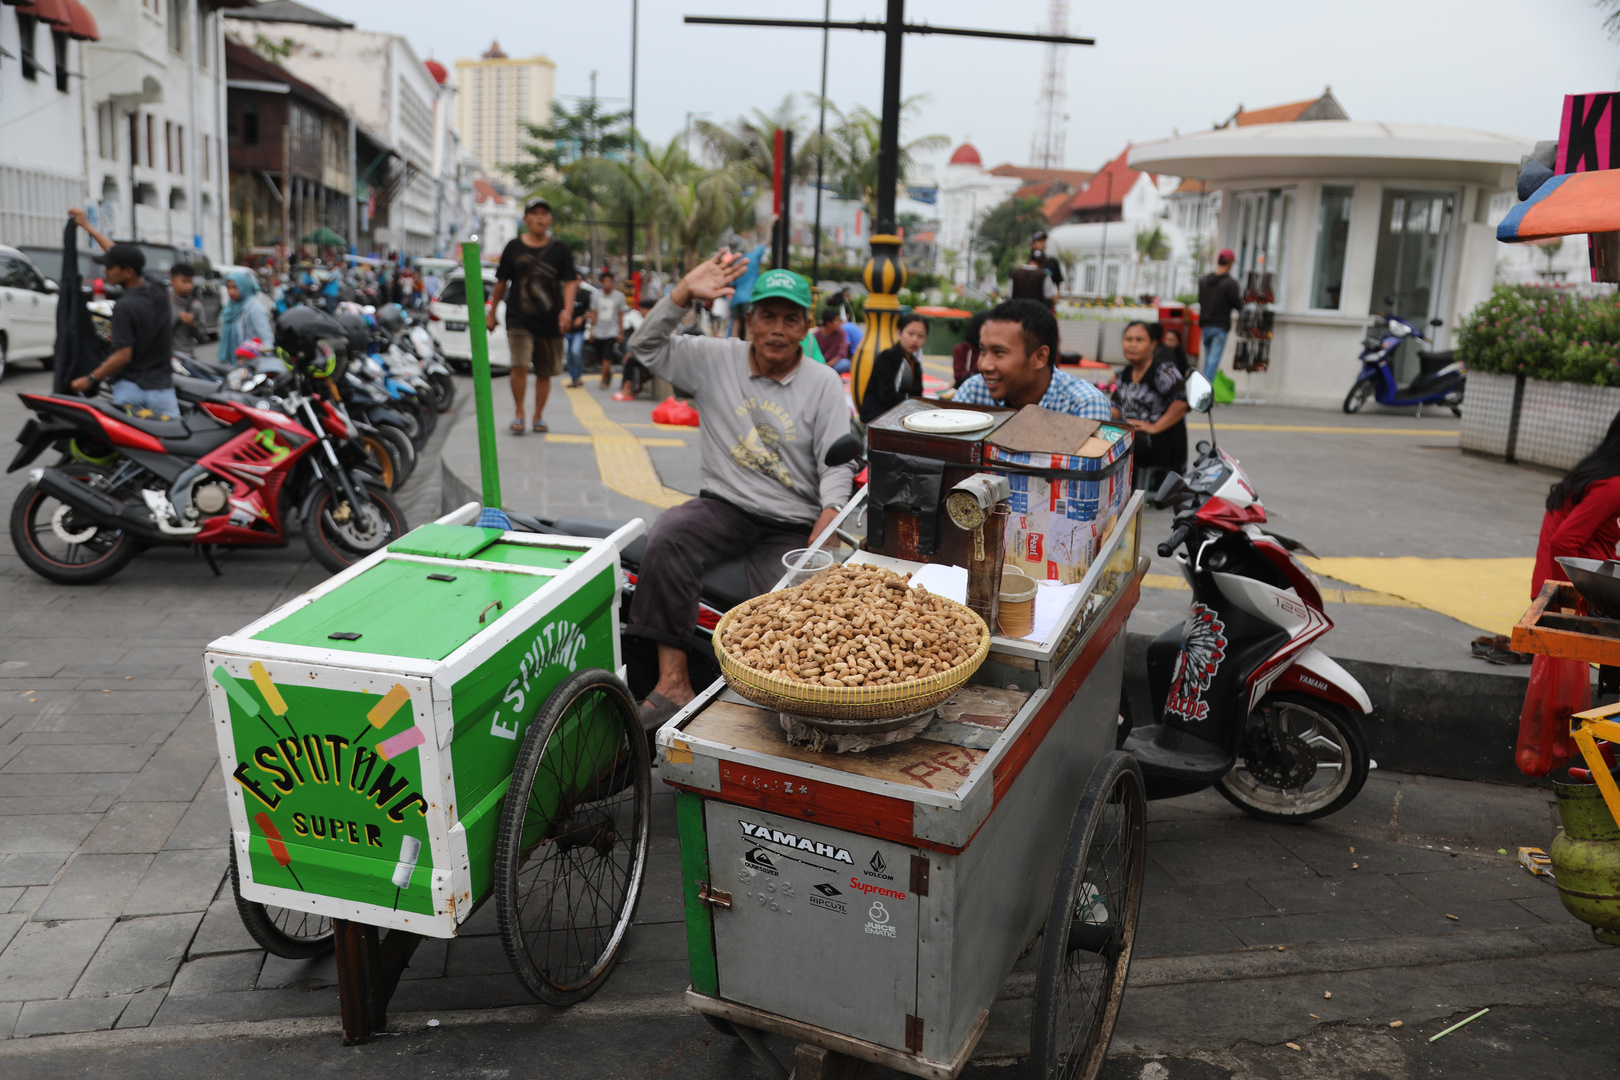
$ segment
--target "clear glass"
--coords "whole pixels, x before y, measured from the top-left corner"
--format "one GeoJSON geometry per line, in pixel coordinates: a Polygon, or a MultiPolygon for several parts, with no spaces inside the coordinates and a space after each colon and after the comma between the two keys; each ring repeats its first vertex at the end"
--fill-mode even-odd
{"type": "Polygon", "coordinates": [[[1315,260],[1310,306],[1315,309],[1340,310],[1354,188],[1346,186],[1324,186],[1321,195],[1315,249],[1315,260]]]}
{"type": "Polygon", "coordinates": [[[782,587],[790,588],[808,581],[813,575],[831,566],[834,561],[832,553],[823,549],[798,548],[787,552],[782,558],[782,564],[788,575],[782,587]]]}
{"type": "MultiPolygon", "coordinates": [[[[1396,313],[1429,334],[1428,320],[1438,314],[1445,285],[1444,270],[1454,219],[1456,197],[1454,192],[1385,189],[1369,306],[1370,312],[1396,313]]],[[[1417,342],[1405,341],[1392,359],[1396,379],[1404,383],[1418,373],[1417,342]]]]}

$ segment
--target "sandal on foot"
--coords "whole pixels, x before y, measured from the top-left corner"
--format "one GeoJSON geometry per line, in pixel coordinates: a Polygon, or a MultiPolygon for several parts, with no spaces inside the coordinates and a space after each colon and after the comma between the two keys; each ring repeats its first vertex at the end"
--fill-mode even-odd
{"type": "Polygon", "coordinates": [[[538,433],[545,433],[549,431],[548,426],[542,421],[537,419],[533,424],[533,430],[538,433]]]}
{"type": "Polygon", "coordinates": [[[513,420],[509,427],[509,432],[519,435],[525,434],[526,426],[524,419],[520,417],[513,420]]]}
{"type": "Polygon", "coordinates": [[[661,694],[651,691],[639,709],[638,716],[642,727],[650,733],[663,725],[682,707],[661,694]]]}

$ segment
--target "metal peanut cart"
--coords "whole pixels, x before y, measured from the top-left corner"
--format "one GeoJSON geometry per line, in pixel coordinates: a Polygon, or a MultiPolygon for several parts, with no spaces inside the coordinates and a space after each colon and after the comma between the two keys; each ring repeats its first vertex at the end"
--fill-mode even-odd
{"type": "MultiPolygon", "coordinates": [[[[619,633],[620,549],[644,531],[639,518],[603,540],[514,531],[500,508],[485,341],[474,334],[475,383],[483,459],[484,500],[420,528],[207,649],[205,668],[232,824],[231,873],[244,923],[260,945],[281,956],[306,957],[336,947],[344,1042],[365,1042],[386,1025],[387,1002],[421,937],[453,938],[478,905],[493,898],[505,951],[520,982],[542,1002],[567,1006],[593,993],[607,979],[636,908],[649,852],[651,787],[647,742],[621,674],[619,633]]],[[[467,245],[469,303],[480,309],[476,245],[467,245]]]]}
{"type": "MultiPolygon", "coordinates": [[[[1113,518],[1082,578],[1041,640],[993,637],[988,659],[917,737],[857,753],[816,752],[790,744],[777,717],[717,682],[659,731],[660,775],[676,789],[691,977],[688,1003],[768,1058],[759,1031],[795,1039],[797,1080],[850,1074],[870,1061],[921,1077],[957,1077],[984,1031],[997,991],[1019,957],[1040,949],[1031,1050],[1041,1076],[1094,1076],[1105,1053],[1129,965],[1142,877],[1145,810],[1140,773],[1116,745],[1126,619],[1136,602],[1147,561],[1139,557],[1141,495],[1131,495],[1113,518]]],[[[858,551],[851,559],[916,571],[921,563],[858,551]]],[[[861,507],[864,491],[843,511],[846,518],[861,507]]]]}

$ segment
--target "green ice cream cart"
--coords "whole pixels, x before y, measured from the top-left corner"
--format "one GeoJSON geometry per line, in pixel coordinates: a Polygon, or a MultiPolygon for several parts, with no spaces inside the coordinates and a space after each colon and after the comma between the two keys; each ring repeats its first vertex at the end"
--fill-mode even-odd
{"type": "MultiPolygon", "coordinates": [[[[336,947],[345,1042],[364,1042],[386,1025],[386,1003],[421,937],[453,938],[478,905],[493,899],[505,948],[519,981],[542,1002],[566,1006],[589,996],[607,978],[634,913],[648,856],[650,783],[647,743],[620,672],[618,612],[620,549],[644,531],[639,519],[603,540],[515,531],[502,512],[492,446],[485,446],[484,498],[415,531],[207,649],[204,665],[232,823],[231,869],[244,922],[259,943],[281,956],[309,956],[336,947]]],[[[475,389],[482,437],[493,433],[486,353],[475,338],[475,389]]],[[[468,275],[469,295],[480,291],[475,271],[468,275]]]]}

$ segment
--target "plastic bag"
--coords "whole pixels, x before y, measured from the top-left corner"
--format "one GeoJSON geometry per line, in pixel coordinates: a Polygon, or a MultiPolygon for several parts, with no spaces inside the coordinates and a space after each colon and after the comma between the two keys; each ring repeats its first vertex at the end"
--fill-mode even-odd
{"type": "Polygon", "coordinates": [[[690,405],[671,396],[654,408],[651,415],[652,422],[660,424],[700,427],[699,413],[690,405]]]}
{"type": "Polygon", "coordinates": [[[1536,655],[1532,663],[1527,694],[1522,708],[1515,756],[1518,769],[1528,776],[1543,777],[1576,755],[1577,749],[1570,735],[1570,715],[1591,708],[1590,667],[1585,661],[1536,655]]]}
{"type": "Polygon", "coordinates": [[[1218,404],[1229,404],[1235,401],[1235,383],[1230,376],[1223,371],[1217,371],[1213,383],[1213,390],[1214,402],[1218,404]]]}

